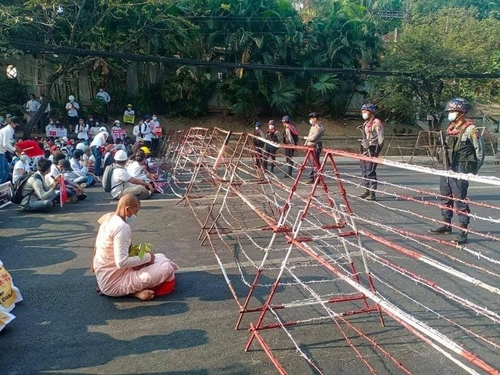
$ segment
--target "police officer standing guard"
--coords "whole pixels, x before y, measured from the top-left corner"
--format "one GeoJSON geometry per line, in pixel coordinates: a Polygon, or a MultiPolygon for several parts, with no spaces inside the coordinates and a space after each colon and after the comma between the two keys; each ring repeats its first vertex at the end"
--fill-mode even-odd
{"type": "MultiPolygon", "coordinates": [[[[463,98],[454,98],[446,104],[445,111],[448,112],[448,118],[450,122],[447,133],[451,138],[451,156],[446,151],[443,161],[444,166],[457,173],[476,173],[479,166],[479,162],[482,158],[482,152],[478,138],[478,130],[471,120],[465,119],[466,114],[471,108],[470,104],[463,98]]],[[[440,190],[444,207],[441,211],[445,224],[436,228],[430,229],[429,233],[438,235],[447,234],[451,234],[452,230],[450,225],[453,215],[453,206],[455,205],[458,212],[459,225],[461,229],[458,235],[451,242],[457,244],[465,244],[467,241],[467,230],[470,219],[469,215],[470,211],[469,207],[466,201],[469,182],[464,179],[460,179],[440,176],[440,190]]]]}
{"type": "MultiPolygon", "coordinates": [[[[378,157],[383,147],[384,139],[384,128],[381,120],[375,117],[377,106],[368,102],[362,106],[361,110],[362,116],[365,121],[362,125],[357,128],[361,130],[363,137],[360,144],[360,153],[365,156],[372,157],[378,157]]],[[[360,198],[373,201],[376,200],[375,192],[377,189],[377,172],[376,174],[377,163],[371,161],[361,160],[360,163],[361,173],[364,180],[365,192],[359,196],[360,198]]]]}
{"type": "MultiPolygon", "coordinates": [[[[304,137],[305,142],[305,146],[309,147],[314,148],[314,158],[319,165],[319,161],[322,150],[322,134],[324,133],[324,129],[323,125],[319,121],[319,115],[315,112],[309,113],[309,122],[311,126],[309,132],[308,136],[304,137]]],[[[309,179],[305,184],[312,184],[315,182],[317,175],[317,169],[315,164],[313,160],[310,160],[311,171],[309,175],[309,179]]]]}

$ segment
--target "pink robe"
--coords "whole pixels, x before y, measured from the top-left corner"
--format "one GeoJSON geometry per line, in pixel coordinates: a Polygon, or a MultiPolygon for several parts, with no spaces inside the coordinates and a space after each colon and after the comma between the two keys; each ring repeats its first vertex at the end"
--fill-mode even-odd
{"type": "Polygon", "coordinates": [[[98,285],[101,292],[106,295],[116,297],[130,294],[147,289],[151,289],[164,282],[175,279],[174,271],[178,269],[177,265],[169,260],[162,254],[155,254],[155,260],[153,264],[137,269],[133,268],[149,263],[152,255],[147,254],[141,259],[137,256],[129,257],[129,248],[131,244],[131,227],[114,213],[109,213],[99,219],[100,226],[96,240],[96,249],[93,263],[98,285]]]}

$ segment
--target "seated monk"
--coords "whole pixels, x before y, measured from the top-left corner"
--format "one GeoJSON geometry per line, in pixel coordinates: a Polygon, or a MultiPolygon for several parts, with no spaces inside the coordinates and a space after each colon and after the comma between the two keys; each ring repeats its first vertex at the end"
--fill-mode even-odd
{"type": "Polygon", "coordinates": [[[100,226],[96,240],[93,266],[100,292],[105,295],[114,297],[123,296],[131,294],[142,300],[149,300],[155,297],[155,290],[161,290],[163,286],[169,283],[173,286],[175,278],[174,273],[179,267],[161,254],[146,253],[142,260],[137,256],[129,256],[129,249],[132,244],[130,223],[134,220],[141,207],[141,203],[137,197],[131,194],[125,194],[119,200],[116,212],[106,214],[99,219],[100,226]]]}

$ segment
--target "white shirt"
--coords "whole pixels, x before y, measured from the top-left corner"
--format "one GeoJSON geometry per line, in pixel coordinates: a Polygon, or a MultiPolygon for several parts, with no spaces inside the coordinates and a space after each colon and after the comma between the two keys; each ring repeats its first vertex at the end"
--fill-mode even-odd
{"type": "Polygon", "coordinates": [[[128,110],[128,109],[124,111],[124,115],[135,116],[135,111],[131,109],[132,110],[128,110]]]}
{"type": "Polygon", "coordinates": [[[106,141],[108,137],[108,133],[106,132],[99,132],[94,138],[90,145],[91,147],[93,146],[102,147],[106,141]]]}
{"type": "Polygon", "coordinates": [[[129,182],[132,177],[129,173],[126,168],[114,168],[111,179],[111,188],[112,186],[111,194],[114,199],[118,198],[121,193],[124,189],[128,187],[133,186],[133,184],[129,182]]]}
{"type": "Polygon", "coordinates": [[[151,180],[147,178],[146,174],[141,165],[137,161],[133,161],[127,166],[127,170],[132,177],[148,182],[151,180]]]}
{"type": "Polygon", "coordinates": [[[141,132],[145,141],[151,141],[152,139],[150,124],[145,122],[141,125],[140,129],[140,133],[141,132]]]}
{"type": "Polygon", "coordinates": [[[136,138],[136,142],[139,142],[140,138],[139,135],[140,131],[140,127],[139,125],[135,125],[133,129],[132,135],[133,134],[136,138]]]}
{"type": "Polygon", "coordinates": [[[150,123],[151,125],[151,130],[153,138],[158,138],[158,135],[157,137],[156,132],[158,127],[159,129],[160,125],[159,121],[152,120],[150,123]]]}
{"type": "Polygon", "coordinates": [[[104,100],[106,102],[104,103],[109,103],[111,100],[111,98],[109,94],[105,91],[100,91],[96,94],[96,98],[100,98],[104,100]]]}
{"type": "Polygon", "coordinates": [[[82,177],[86,176],[88,172],[88,168],[83,166],[82,165],[79,160],[75,159],[76,158],[71,158],[70,161],[70,165],[73,170],[78,176],[82,177]]]}
{"type": "Polygon", "coordinates": [[[47,103],[47,106],[44,113],[49,113],[51,111],[51,107],[50,103],[51,102],[47,103]]]}
{"type": "Polygon", "coordinates": [[[40,103],[35,99],[30,99],[26,104],[26,109],[28,113],[31,113],[35,112],[39,109],[40,105],[40,103]]]}
{"type": "Polygon", "coordinates": [[[49,172],[46,176],[45,174],[45,183],[48,185],[52,184],[54,180],[60,173],[56,165],[52,164],[51,166],[50,173],[49,172]]]}
{"type": "Polygon", "coordinates": [[[89,125],[87,124],[83,124],[85,125],[78,124],[77,127],[77,138],[87,140],[88,138],[89,125]]]}
{"type": "Polygon", "coordinates": [[[68,102],[66,105],[66,109],[69,117],[78,117],[78,110],[80,109],[79,104],[75,101],[71,102],[68,102]]]}
{"type": "Polygon", "coordinates": [[[15,133],[15,130],[9,125],[8,125],[1,129],[0,130],[0,154],[5,154],[6,151],[11,151],[9,152],[15,153],[16,149],[12,144],[13,142],[13,137],[15,133]]]}
{"type": "Polygon", "coordinates": [[[22,160],[18,160],[15,164],[13,169],[13,173],[12,182],[14,185],[25,172],[29,172],[31,169],[28,160],[23,162],[22,160]]]}

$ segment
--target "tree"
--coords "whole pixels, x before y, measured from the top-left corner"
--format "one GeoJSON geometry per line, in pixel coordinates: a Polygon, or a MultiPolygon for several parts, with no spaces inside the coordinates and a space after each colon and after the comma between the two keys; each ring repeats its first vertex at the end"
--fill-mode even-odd
{"type": "Polygon", "coordinates": [[[84,69],[100,69],[105,71],[108,67],[109,61],[95,57],[68,55],[55,55],[44,53],[47,49],[44,45],[122,52],[155,54],[160,55],[175,55],[180,49],[189,54],[191,36],[195,29],[192,24],[176,15],[177,11],[173,1],[138,2],[130,0],[111,0],[107,1],[87,0],[62,0],[57,2],[48,0],[13,0],[7,5],[2,6],[0,13],[0,22],[2,35],[7,35],[8,48],[5,57],[11,58],[20,49],[39,54],[46,61],[54,67],[53,72],[46,81],[45,98],[38,112],[23,129],[25,136],[29,136],[45,109],[50,99],[54,83],[72,76],[84,69]]]}
{"type": "Polygon", "coordinates": [[[394,77],[371,80],[373,87],[372,96],[381,99],[381,106],[389,117],[412,122],[420,115],[441,113],[445,103],[452,97],[461,96],[474,100],[489,99],[490,93],[489,86],[482,81],[457,78],[458,74],[481,73],[491,72],[492,66],[492,59],[498,48],[498,40],[500,40],[500,21],[491,18],[478,20],[476,11],[460,9],[442,9],[435,14],[417,18],[404,27],[399,41],[391,45],[383,59],[382,68],[389,71],[412,73],[412,77],[394,77]]]}

